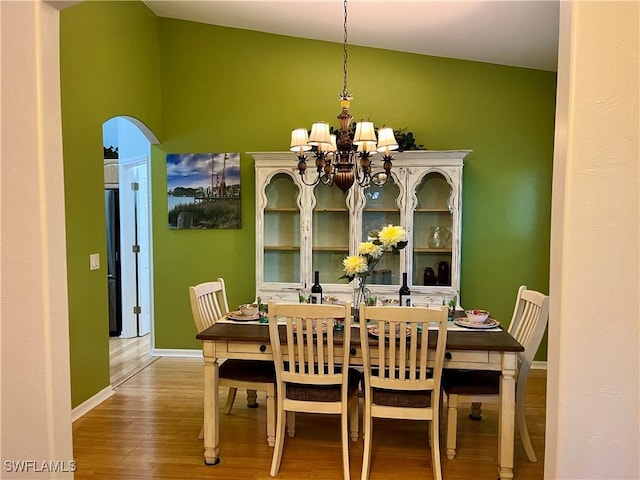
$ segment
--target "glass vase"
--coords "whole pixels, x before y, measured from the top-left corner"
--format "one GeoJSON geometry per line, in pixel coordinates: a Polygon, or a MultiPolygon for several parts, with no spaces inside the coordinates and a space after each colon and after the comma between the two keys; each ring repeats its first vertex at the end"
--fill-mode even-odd
{"type": "Polygon", "coordinates": [[[366,286],[366,280],[363,278],[359,278],[357,287],[354,290],[353,316],[354,322],[359,322],[359,307],[361,303],[367,302],[367,299],[371,297],[371,292],[366,286]]]}

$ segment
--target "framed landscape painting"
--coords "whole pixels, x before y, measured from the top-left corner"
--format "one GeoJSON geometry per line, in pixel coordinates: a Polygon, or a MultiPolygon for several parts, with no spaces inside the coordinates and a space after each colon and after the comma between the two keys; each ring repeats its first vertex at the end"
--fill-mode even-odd
{"type": "Polygon", "coordinates": [[[224,228],[241,228],[240,153],[194,153],[192,154],[167,154],[168,210],[168,225],[170,229],[201,229],[224,228]]]}

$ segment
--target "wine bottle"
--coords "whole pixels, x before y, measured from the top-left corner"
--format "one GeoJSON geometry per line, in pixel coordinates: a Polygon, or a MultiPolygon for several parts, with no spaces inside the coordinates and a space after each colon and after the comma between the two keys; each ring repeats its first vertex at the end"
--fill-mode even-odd
{"type": "Polygon", "coordinates": [[[412,306],[411,299],[411,292],[407,284],[407,275],[406,271],[403,275],[403,283],[399,291],[399,302],[400,306],[412,306]]]}
{"type": "Polygon", "coordinates": [[[314,282],[311,288],[311,296],[310,296],[312,304],[322,304],[322,288],[319,281],[319,271],[314,271],[314,282]]]}

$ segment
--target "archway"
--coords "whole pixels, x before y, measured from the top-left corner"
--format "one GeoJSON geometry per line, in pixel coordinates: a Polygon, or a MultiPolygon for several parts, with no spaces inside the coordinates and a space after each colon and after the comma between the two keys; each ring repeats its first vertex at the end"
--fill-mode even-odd
{"type": "Polygon", "coordinates": [[[110,119],[103,124],[103,143],[105,154],[104,166],[105,178],[105,202],[107,245],[107,264],[109,299],[109,321],[111,384],[115,386],[128,378],[153,360],[150,355],[153,345],[153,258],[150,197],[150,144],[158,142],[155,136],[143,123],[132,117],[121,116],[110,119]]]}

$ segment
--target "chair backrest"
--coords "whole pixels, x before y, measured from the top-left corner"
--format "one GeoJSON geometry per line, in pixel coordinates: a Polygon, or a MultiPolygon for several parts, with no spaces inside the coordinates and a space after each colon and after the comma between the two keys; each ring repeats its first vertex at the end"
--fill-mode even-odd
{"type": "Polygon", "coordinates": [[[524,285],[519,287],[512,319],[508,330],[511,335],[526,349],[518,355],[519,364],[519,368],[528,370],[531,364],[542,339],[548,321],[549,309],[549,297],[539,292],[527,289],[524,285]]]}
{"type": "Polygon", "coordinates": [[[433,309],[423,307],[367,306],[360,304],[360,317],[361,325],[360,332],[365,374],[365,386],[371,395],[371,388],[399,390],[409,390],[432,391],[432,406],[437,405],[440,389],[447,335],[447,308],[433,309]],[[378,355],[372,359],[367,336],[377,334],[379,339],[378,355]],[[436,345],[428,345],[429,323],[436,324],[438,333],[436,345]],[[372,364],[376,364],[376,369],[372,370],[372,364]]]}
{"type": "MultiPolygon", "coordinates": [[[[344,306],[323,304],[286,304],[269,301],[268,308],[270,338],[278,382],[314,385],[331,385],[346,384],[349,360],[351,331],[350,304],[344,306]],[[344,322],[343,341],[335,345],[336,334],[334,328],[337,322],[344,322]],[[338,353],[338,348],[342,350],[342,361],[337,363],[335,358],[338,353]],[[283,333],[279,328],[278,322],[284,323],[283,333]],[[288,358],[284,362],[284,353],[288,358]],[[348,347],[342,349],[343,344],[348,347]]],[[[346,389],[343,389],[343,394],[346,400],[346,389]]]]}
{"type": "Polygon", "coordinates": [[[189,287],[189,293],[193,318],[198,332],[201,332],[212,325],[229,311],[225,288],[225,284],[223,278],[219,278],[215,281],[202,283],[189,287]]]}

